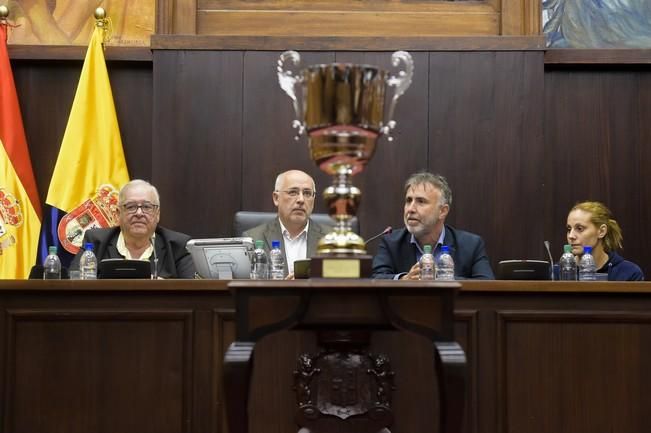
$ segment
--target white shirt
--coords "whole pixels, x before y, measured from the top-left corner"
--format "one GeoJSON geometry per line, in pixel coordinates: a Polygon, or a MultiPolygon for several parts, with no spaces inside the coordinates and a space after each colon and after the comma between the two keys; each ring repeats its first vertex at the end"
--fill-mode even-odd
{"type": "Polygon", "coordinates": [[[307,236],[309,225],[309,220],[304,228],[296,237],[292,239],[290,234],[283,224],[279,219],[281,230],[284,240],[285,258],[289,273],[294,273],[294,260],[302,260],[307,258],[307,236]]]}
{"type": "Polygon", "coordinates": [[[132,257],[127,247],[126,246],[124,238],[122,233],[120,230],[119,236],[117,242],[117,250],[125,259],[134,260],[149,261],[150,258],[153,252],[153,247],[150,242],[150,244],[147,249],[144,250],[143,254],[139,257],[132,257]]]}

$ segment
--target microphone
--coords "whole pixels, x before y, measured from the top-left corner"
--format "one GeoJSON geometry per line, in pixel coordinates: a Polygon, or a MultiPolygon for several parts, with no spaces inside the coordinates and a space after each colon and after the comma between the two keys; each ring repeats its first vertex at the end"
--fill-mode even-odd
{"type": "Polygon", "coordinates": [[[367,240],[366,241],[364,245],[366,246],[369,243],[384,235],[388,234],[392,232],[392,227],[390,226],[388,226],[381,232],[373,236],[367,240]]]}
{"type": "Polygon", "coordinates": [[[156,250],[155,245],[155,235],[152,235],[151,239],[150,237],[150,242],[152,246],[153,250],[153,257],[154,255],[153,266],[152,279],[157,280],[158,278],[158,259],[156,250]]]}
{"type": "Polygon", "coordinates": [[[550,262],[550,277],[553,282],[554,279],[554,263],[550,248],[550,242],[546,240],[545,239],[544,244],[545,248],[547,252],[550,262]]]}

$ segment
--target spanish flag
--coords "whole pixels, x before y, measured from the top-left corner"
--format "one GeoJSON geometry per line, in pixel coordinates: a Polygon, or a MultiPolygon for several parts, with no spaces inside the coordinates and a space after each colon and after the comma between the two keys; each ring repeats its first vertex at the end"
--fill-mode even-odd
{"type": "Polygon", "coordinates": [[[41,224],[40,217],[41,211],[40,202],[32,167],[7,49],[7,30],[6,23],[0,23],[0,279],[17,279],[27,278],[37,252],[39,232],[41,224]]]}
{"type": "Polygon", "coordinates": [[[99,19],[89,45],[67,125],[49,187],[46,201],[47,205],[39,249],[41,262],[47,254],[48,245],[59,245],[59,254],[64,266],[68,265],[74,255],[80,248],[85,231],[91,228],[116,226],[118,222],[118,191],[129,179],[103,48],[105,28],[99,19]]]}

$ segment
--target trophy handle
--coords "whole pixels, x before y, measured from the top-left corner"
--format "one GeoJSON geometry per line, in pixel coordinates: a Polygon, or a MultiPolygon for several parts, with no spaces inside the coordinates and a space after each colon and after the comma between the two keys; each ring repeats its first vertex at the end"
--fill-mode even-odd
{"type": "Polygon", "coordinates": [[[393,120],[394,112],[397,101],[411,85],[414,71],[414,64],[411,55],[405,51],[397,51],[392,54],[391,60],[394,67],[398,67],[402,61],[404,64],[404,70],[400,70],[397,75],[391,75],[387,80],[387,85],[395,88],[394,94],[390,103],[388,117],[389,119],[386,125],[382,127],[382,131],[381,132],[387,136],[388,141],[392,141],[391,131],[395,128],[396,124],[395,120],[393,120]]]}
{"type": "Polygon", "coordinates": [[[298,52],[291,50],[282,53],[277,62],[277,72],[279,85],[292,100],[293,105],[296,115],[296,119],[292,121],[292,127],[297,130],[295,137],[296,141],[301,136],[305,129],[305,124],[300,120],[303,118],[299,101],[297,99],[296,90],[297,84],[302,81],[301,77],[296,77],[291,70],[285,68],[285,64],[289,61],[295,66],[298,66],[300,62],[300,56],[298,52]]]}

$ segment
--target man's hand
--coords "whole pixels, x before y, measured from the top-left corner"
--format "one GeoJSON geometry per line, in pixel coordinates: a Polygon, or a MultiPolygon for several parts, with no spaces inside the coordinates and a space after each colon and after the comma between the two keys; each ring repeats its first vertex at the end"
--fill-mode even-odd
{"type": "Polygon", "coordinates": [[[411,268],[407,274],[404,275],[399,279],[404,280],[420,280],[420,264],[416,262],[411,268]]]}

